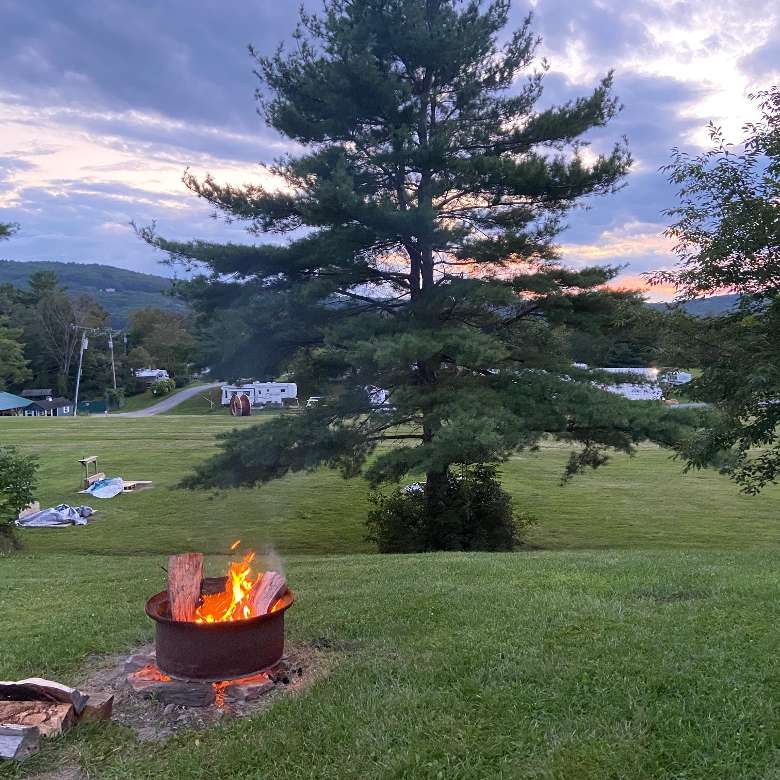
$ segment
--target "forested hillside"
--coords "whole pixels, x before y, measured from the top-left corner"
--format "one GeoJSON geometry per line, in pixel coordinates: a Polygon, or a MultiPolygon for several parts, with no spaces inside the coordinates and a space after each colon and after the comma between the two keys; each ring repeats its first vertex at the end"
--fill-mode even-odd
{"type": "Polygon", "coordinates": [[[18,288],[26,288],[29,277],[33,272],[48,271],[55,273],[61,285],[74,295],[87,294],[96,300],[111,315],[112,325],[120,328],[126,326],[130,311],[137,308],[152,307],[183,311],[185,307],[182,302],[166,294],[171,290],[172,282],[169,278],[119,268],[107,265],[41,261],[27,262],[0,260],[0,284],[9,283],[18,288]]]}
{"type": "MultiPolygon", "coordinates": [[[[682,307],[687,313],[698,316],[714,316],[722,314],[732,309],[738,304],[739,296],[735,294],[728,295],[718,295],[692,300],[685,303],[682,307]]],[[[655,303],[650,305],[660,311],[666,311],[669,305],[665,303],[655,303]]]]}

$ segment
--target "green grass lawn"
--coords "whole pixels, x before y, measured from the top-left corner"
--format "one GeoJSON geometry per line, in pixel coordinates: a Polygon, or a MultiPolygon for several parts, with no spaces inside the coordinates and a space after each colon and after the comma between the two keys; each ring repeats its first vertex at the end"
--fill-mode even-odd
{"type": "Polygon", "coordinates": [[[684,475],[665,453],[649,448],[559,488],[566,451],[553,447],[511,460],[503,473],[517,504],[540,519],[529,540],[535,549],[514,554],[373,555],[363,536],[366,485],[327,473],[298,475],[256,490],[191,493],[172,488],[189,467],[212,451],[215,432],[258,421],[217,416],[171,415],[145,419],[0,419],[0,438],[41,456],[41,503],[78,501],[79,456],[97,454],[107,474],[155,481],[155,489],[94,503],[101,512],[87,528],[25,531],[23,552],[0,559],[0,607],[5,618],[0,653],[0,679],[37,675],[74,680],[88,654],[124,651],[152,638],[152,627],[142,608],[146,597],[164,586],[164,555],[185,549],[210,552],[209,572],[222,571],[226,547],[233,539],[281,553],[298,600],[288,615],[289,640],[303,645],[324,639],[344,649],[329,673],[300,696],[283,698],[252,719],[226,722],[204,733],[182,734],[152,749],[119,724],[78,728],[21,767],[0,767],[0,774],[24,776],[76,761],[89,778],[572,778],[780,779],[780,665],[777,652],[780,489],[752,498],[739,496],[731,483],[712,472],[684,475]]]}

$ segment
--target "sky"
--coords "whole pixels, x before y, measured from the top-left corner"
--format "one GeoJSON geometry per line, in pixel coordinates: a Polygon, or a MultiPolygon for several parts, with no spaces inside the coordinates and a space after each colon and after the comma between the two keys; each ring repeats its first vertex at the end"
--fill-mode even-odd
{"type": "MultiPolygon", "coordinates": [[[[22,231],[0,247],[0,259],[98,262],[151,273],[168,273],[159,254],[139,240],[128,225],[156,222],[159,233],[169,238],[250,241],[240,225],[212,219],[210,209],[185,188],[181,180],[185,169],[237,184],[264,181],[262,165],[283,153],[286,142],[262,123],[253,101],[256,84],[247,45],[268,53],[290,36],[297,18],[298,0],[77,0],[0,0],[0,221],[18,221],[22,231]]],[[[734,137],[744,123],[757,117],[748,95],[780,80],[780,2],[765,0],[513,0],[512,17],[516,27],[530,9],[549,67],[543,101],[547,105],[588,93],[609,69],[615,72],[615,91],[625,108],[609,126],[591,136],[593,151],[607,149],[618,137],[627,136],[635,163],[624,188],[617,194],[597,199],[572,215],[560,241],[564,259],[574,265],[606,263],[626,266],[619,280],[626,286],[643,287],[642,272],[672,266],[675,260],[670,241],[664,237],[664,209],[674,205],[675,193],[658,168],[668,162],[672,146],[695,153],[707,145],[706,123],[712,120],[734,137]]],[[[669,298],[673,291],[655,288],[650,298],[669,298]]]]}

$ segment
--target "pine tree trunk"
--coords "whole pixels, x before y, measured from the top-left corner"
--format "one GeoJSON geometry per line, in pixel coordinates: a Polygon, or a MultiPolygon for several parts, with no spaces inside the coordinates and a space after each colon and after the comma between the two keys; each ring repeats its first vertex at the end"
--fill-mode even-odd
{"type": "Polygon", "coordinates": [[[447,507],[448,472],[445,470],[427,471],[425,492],[426,506],[426,535],[429,547],[433,550],[439,550],[448,549],[448,532],[446,519],[447,507]]]}

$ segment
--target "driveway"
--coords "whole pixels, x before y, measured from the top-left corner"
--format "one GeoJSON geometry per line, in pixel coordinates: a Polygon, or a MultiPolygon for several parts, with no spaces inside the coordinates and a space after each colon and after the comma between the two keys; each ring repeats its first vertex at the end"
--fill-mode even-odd
{"type": "Polygon", "coordinates": [[[171,395],[165,397],[156,403],[150,406],[140,410],[108,415],[111,417],[147,417],[167,412],[186,400],[213,388],[221,386],[221,382],[216,382],[209,384],[202,384],[195,386],[185,388],[171,395]]]}

